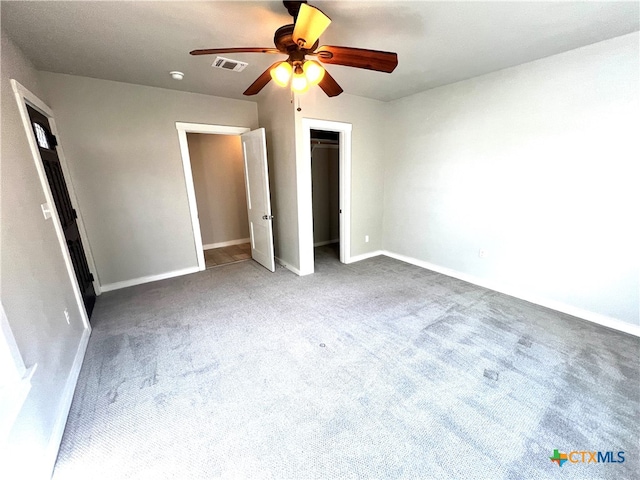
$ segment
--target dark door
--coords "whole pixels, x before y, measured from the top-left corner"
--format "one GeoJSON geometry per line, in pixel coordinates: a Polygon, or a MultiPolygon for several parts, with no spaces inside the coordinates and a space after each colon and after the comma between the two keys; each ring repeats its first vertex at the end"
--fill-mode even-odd
{"type": "Polygon", "coordinates": [[[95,303],[96,297],[93,285],[93,276],[90,272],[81,240],[76,220],[77,216],[76,212],[72,206],[60,162],[56,151],[57,141],[50,131],[50,126],[47,118],[27,104],[31,123],[42,160],[50,188],[62,227],[76,276],[82,295],[87,314],[90,318],[95,303]]]}

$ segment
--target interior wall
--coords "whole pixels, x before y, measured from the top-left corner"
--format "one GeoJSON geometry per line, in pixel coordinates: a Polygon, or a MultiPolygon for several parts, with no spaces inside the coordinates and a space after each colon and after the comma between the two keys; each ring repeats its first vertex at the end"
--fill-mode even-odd
{"type": "Polygon", "coordinates": [[[242,147],[240,135],[223,135],[187,133],[187,138],[203,245],[206,246],[249,238],[249,232],[242,147]]]}
{"type": "Polygon", "coordinates": [[[635,33],[394,101],[386,106],[385,158],[384,249],[545,299],[639,326],[638,218],[639,208],[638,170],[640,118],[639,99],[639,34],[635,33]],[[478,250],[485,249],[488,255],[480,259],[478,250]]]}
{"type": "Polygon", "coordinates": [[[384,178],[384,162],[383,145],[387,140],[387,134],[384,129],[385,121],[385,103],[344,93],[337,97],[328,98],[320,88],[314,87],[300,97],[301,112],[295,111],[296,139],[296,154],[299,159],[304,158],[304,151],[309,148],[302,139],[302,119],[307,118],[348,123],[353,125],[352,135],[351,198],[351,239],[350,252],[352,257],[374,252],[382,248],[382,222],[384,178]],[[365,236],[369,236],[369,242],[365,242],[365,236]]]}
{"type": "Polygon", "coordinates": [[[290,90],[272,85],[267,86],[258,99],[259,125],[266,129],[266,136],[272,209],[275,255],[281,264],[287,265],[294,271],[299,270],[300,263],[298,231],[297,182],[296,175],[295,148],[294,109],[290,100],[290,90]]]}
{"type": "Polygon", "coordinates": [[[197,258],[175,121],[196,123],[239,126],[257,128],[257,103],[69,75],[40,72],[40,82],[55,113],[60,133],[66,141],[65,149],[101,285],[108,285],[176,272],[197,266],[197,258]]]}
{"type": "MultiPolygon", "coordinates": [[[[47,103],[48,99],[38,80],[36,70],[2,30],[1,59],[1,108],[0,255],[0,297],[16,342],[27,368],[37,365],[30,392],[5,445],[0,444],[0,477],[13,478],[19,470],[21,478],[47,478],[52,468],[57,446],[49,444],[58,420],[66,418],[63,395],[84,330],[80,312],[51,219],[45,220],[40,207],[46,200],[37,172],[10,82],[13,78],[47,103]],[[71,318],[68,325],[63,313],[67,307],[71,318]]],[[[63,134],[59,139],[63,150],[67,142],[63,134]]],[[[5,400],[10,392],[2,391],[5,400]]]]}
{"type": "Polygon", "coordinates": [[[325,244],[329,242],[338,241],[340,237],[339,190],[339,151],[337,146],[327,145],[312,145],[312,181],[314,244],[325,244]]]}

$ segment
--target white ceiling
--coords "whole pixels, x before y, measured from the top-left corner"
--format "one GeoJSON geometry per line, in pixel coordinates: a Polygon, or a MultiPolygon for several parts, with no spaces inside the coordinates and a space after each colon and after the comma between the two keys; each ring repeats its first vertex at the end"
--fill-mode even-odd
{"type": "MultiPolygon", "coordinates": [[[[280,1],[181,1],[177,2],[135,1],[96,2],[92,1],[2,1],[1,26],[40,70],[84,76],[248,100],[241,93],[279,56],[264,54],[234,54],[227,57],[248,62],[249,66],[239,73],[210,68],[214,56],[193,57],[188,54],[191,49],[245,46],[272,47],[274,30],[293,21],[280,1]],[[184,71],[185,79],[179,82],[169,77],[170,70],[184,71]]],[[[326,67],[347,93],[386,101],[548,56],[639,30],[640,2],[525,2],[315,1],[311,2],[334,20],[319,43],[398,52],[399,67],[389,74],[332,65],[326,67]]],[[[276,86],[270,83],[259,95],[265,95],[276,86]]]]}

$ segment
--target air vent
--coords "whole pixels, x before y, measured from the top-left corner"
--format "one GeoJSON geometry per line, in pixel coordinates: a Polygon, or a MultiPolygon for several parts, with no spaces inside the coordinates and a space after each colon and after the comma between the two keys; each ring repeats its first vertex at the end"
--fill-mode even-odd
{"type": "Polygon", "coordinates": [[[212,65],[212,67],[238,72],[242,71],[249,64],[247,63],[229,59],[221,57],[217,57],[212,65]]]}

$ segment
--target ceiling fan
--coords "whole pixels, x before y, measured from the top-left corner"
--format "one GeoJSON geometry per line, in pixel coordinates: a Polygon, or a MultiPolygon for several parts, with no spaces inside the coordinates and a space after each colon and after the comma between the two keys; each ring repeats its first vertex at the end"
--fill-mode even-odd
{"type": "Polygon", "coordinates": [[[274,63],[247,88],[243,95],[256,95],[273,79],[279,85],[285,87],[289,85],[295,93],[305,93],[310,86],[317,84],[330,98],[340,94],[344,91],[331,75],[315,60],[307,60],[307,56],[314,57],[322,63],[340,65],[390,73],[397,67],[397,53],[340,46],[319,46],[319,38],[332,21],[316,7],[308,5],[306,1],[282,1],[285,6],[294,19],[294,24],[285,25],[276,30],[274,37],[275,48],[247,47],[192,50],[190,55],[201,55],[235,53],[259,53],[284,54],[288,56],[287,60],[274,63]]]}

